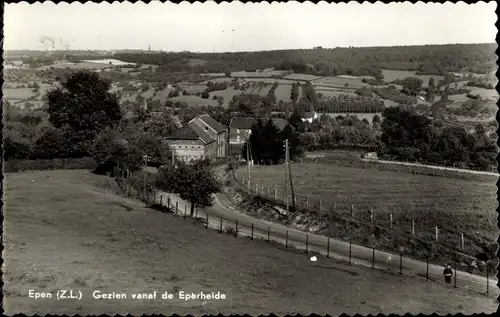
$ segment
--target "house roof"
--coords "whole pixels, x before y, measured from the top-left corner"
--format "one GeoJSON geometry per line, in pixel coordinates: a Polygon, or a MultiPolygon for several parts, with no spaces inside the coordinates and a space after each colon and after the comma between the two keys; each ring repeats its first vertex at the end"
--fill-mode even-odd
{"type": "Polygon", "coordinates": [[[230,122],[229,127],[232,129],[251,129],[252,125],[256,123],[256,122],[255,118],[249,117],[233,117],[230,122]]]}
{"type": "Polygon", "coordinates": [[[198,118],[203,121],[212,128],[218,133],[220,133],[226,131],[226,127],[225,127],[218,122],[207,114],[204,114],[197,117],[198,118]]]}
{"type": "Polygon", "coordinates": [[[188,140],[196,140],[200,138],[196,132],[188,126],[184,126],[174,131],[171,134],[165,138],[167,139],[188,140]]]}
{"type": "Polygon", "coordinates": [[[208,144],[214,142],[215,140],[201,128],[194,123],[195,122],[190,122],[186,125],[200,138],[203,143],[208,144]]]}

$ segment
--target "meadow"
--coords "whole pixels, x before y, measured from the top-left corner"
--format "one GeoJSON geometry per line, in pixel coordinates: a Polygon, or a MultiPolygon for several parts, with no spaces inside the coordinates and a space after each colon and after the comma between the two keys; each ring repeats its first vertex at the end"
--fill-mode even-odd
{"type": "Polygon", "coordinates": [[[489,98],[497,100],[499,99],[499,93],[494,89],[486,89],[478,87],[465,86],[464,88],[470,90],[472,95],[476,95],[478,94],[483,98],[489,98]]]}
{"type": "Polygon", "coordinates": [[[311,81],[319,79],[325,77],[323,76],[318,76],[306,74],[293,73],[295,74],[286,75],[288,76],[283,77],[283,79],[295,80],[300,81],[311,81]]]}
{"type": "Polygon", "coordinates": [[[415,75],[416,71],[391,70],[384,69],[382,69],[382,73],[384,77],[384,81],[386,82],[390,82],[398,79],[403,80],[404,78],[411,77],[415,77],[419,78],[423,80],[422,86],[427,88],[430,77],[434,78],[435,82],[438,83],[439,81],[444,79],[444,76],[434,75],[415,75]]]}
{"type": "Polygon", "coordinates": [[[330,87],[320,86],[315,86],[314,88],[316,93],[320,93],[324,96],[327,97],[331,97],[343,95],[347,95],[352,97],[356,97],[358,96],[356,93],[342,89],[328,88],[330,87]]]}
{"type": "MultiPolygon", "coordinates": [[[[312,218],[321,219],[329,217],[322,230],[325,235],[346,239],[348,237],[365,244],[376,243],[377,248],[396,252],[400,246],[405,246],[406,252],[410,255],[424,260],[427,255],[426,244],[433,242],[436,225],[439,229],[439,241],[433,245],[434,251],[430,260],[443,264],[445,260],[455,260],[466,266],[471,261],[470,257],[482,252],[482,247],[494,243],[498,235],[497,218],[496,182],[498,177],[484,176],[485,181],[473,181],[384,170],[355,168],[331,164],[312,164],[292,164],[292,173],[297,202],[302,208],[306,208],[306,196],[312,218]],[[348,224],[351,211],[353,206],[355,223],[354,227],[348,224]],[[460,250],[460,236],[463,232],[465,240],[465,250],[460,250]],[[411,227],[412,219],[415,223],[415,235],[411,235],[411,227]],[[373,235],[377,231],[381,236],[374,243],[373,235]],[[390,230],[390,218],[392,214],[394,230],[390,230]],[[370,210],[373,210],[373,223],[370,217],[370,210]],[[322,211],[318,210],[321,199],[322,211]]],[[[283,166],[257,166],[252,169],[252,182],[264,187],[277,188],[283,198],[283,166]]],[[[239,180],[246,178],[246,169],[238,169],[236,175],[239,180]]]]}
{"type": "Polygon", "coordinates": [[[114,180],[108,177],[94,175],[85,170],[56,170],[5,174],[3,254],[3,307],[7,315],[22,313],[28,315],[44,313],[73,315],[116,314],[150,314],[154,313],[192,315],[215,314],[247,314],[256,315],[272,311],[277,314],[297,313],[306,314],[313,312],[320,314],[435,313],[439,314],[493,312],[498,307],[495,299],[479,295],[462,288],[455,289],[413,278],[350,265],[320,256],[318,262],[311,262],[305,254],[292,251],[261,240],[251,240],[205,229],[191,220],[145,208],[143,203],[123,197],[114,180]],[[199,300],[181,301],[176,297],[172,300],[94,300],[91,295],[94,290],[132,294],[156,291],[217,292],[226,293],[227,299],[203,302],[199,300]],[[78,289],[84,294],[81,300],[34,300],[28,297],[28,289],[55,293],[59,289],[78,289]]]}
{"type": "MultiPolygon", "coordinates": [[[[289,84],[284,84],[280,83],[275,90],[275,95],[278,101],[281,100],[284,102],[290,102],[291,100],[291,87],[292,87],[291,83],[289,84]]],[[[299,98],[300,98],[302,93],[299,88],[299,98]]]]}
{"type": "Polygon", "coordinates": [[[218,104],[217,100],[213,100],[212,98],[204,99],[200,97],[193,95],[179,95],[179,96],[167,99],[175,103],[176,102],[185,102],[188,106],[192,107],[196,107],[204,105],[207,106],[217,106],[218,104]]]}
{"type": "Polygon", "coordinates": [[[329,77],[325,77],[315,80],[311,81],[314,85],[318,85],[334,87],[351,88],[355,89],[353,88],[369,87],[369,85],[367,84],[362,82],[362,78],[346,78],[330,76],[329,77]],[[346,87],[345,84],[349,84],[346,87]]]}
{"type": "Polygon", "coordinates": [[[286,71],[274,70],[270,70],[268,71],[251,72],[241,71],[233,72],[231,73],[231,77],[242,77],[246,78],[259,77],[263,77],[280,76],[288,72],[286,71]]]}
{"type": "MultiPolygon", "coordinates": [[[[243,92],[240,90],[236,90],[232,87],[228,87],[227,89],[220,91],[213,91],[208,94],[210,95],[209,99],[212,99],[214,95],[223,97],[224,101],[224,107],[228,107],[229,103],[235,95],[239,95],[243,92]]],[[[217,105],[217,101],[215,99],[215,105],[217,105]]],[[[208,100],[206,99],[201,99],[204,100],[208,100]]]]}
{"type": "Polygon", "coordinates": [[[36,94],[32,91],[35,89],[29,88],[4,88],[3,91],[4,98],[8,100],[22,100],[31,99],[36,94]]]}

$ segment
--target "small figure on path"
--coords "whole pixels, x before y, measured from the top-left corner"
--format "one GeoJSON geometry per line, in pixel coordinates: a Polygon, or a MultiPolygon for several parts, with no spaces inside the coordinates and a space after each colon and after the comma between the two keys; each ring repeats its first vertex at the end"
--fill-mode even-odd
{"type": "Polygon", "coordinates": [[[451,265],[447,264],[445,269],[443,273],[445,277],[445,282],[446,284],[450,284],[451,282],[451,278],[453,274],[452,270],[451,265]]]}

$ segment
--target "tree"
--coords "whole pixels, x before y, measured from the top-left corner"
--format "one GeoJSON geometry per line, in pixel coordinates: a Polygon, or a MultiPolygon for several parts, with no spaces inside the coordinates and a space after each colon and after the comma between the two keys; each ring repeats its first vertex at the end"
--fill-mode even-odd
{"type": "Polygon", "coordinates": [[[97,73],[86,71],[79,71],[69,75],[68,79],[62,82],[62,86],[47,92],[46,96],[48,103],[47,111],[50,123],[56,128],[65,130],[66,135],[72,135],[72,142],[76,142],[75,147],[79,149],[78,151],[84,154],[99,132],[108,127],[116,126],[122,118],[121,108],[115,95],[109,92],[110,86],[109,82],[101,79],[97,73]]]}
{"type": "Polygon", "coordinates": [[[422,87],[423,82],[422,79],[415,77],[407,77],[402,81],[403,91],[407,94],[415,96],[417,96],[420,91],[422,87]]]}
{"type": "Polygon", "coordinates": [[[182,162],[178,162],[176,167],[170,165],[162,167],[158,172],[156,183],[157,188],[164,191],[177,194],[183,199],[191,203],[190,211],[192,217],[193,216],[195,207],[199,207],[204,208],[212,205],[213,194],[219,193],[222,188],[222,184],[210,168],[210,160],[196,160],[190,164],[182,162]]]}
{"type": "Polygon", "coordinates": [[[432,76],[429,80],[428,85],[428,87],[432,87],[434,90],[438,87],[436,87],[436,83],[433,77],[432,76]]]}
{"type": "Polygon", "coordinates": [[[72,145],[65,137],[63,133],[59,130],[52,127],[44,132],[36,141],[30,158],[37,159],[43,159],[58,158],[67,157],[71,150],[72,145]]]}
{"type": "Polygon", "coordinates": [[[425,151],[425,148],[431,143],[433,138],[431,121],[427,117],[418,115],[412,110],[405,110],[398,107],[390,107],[383,112],[384,120],[382,123],[382,134],[381,139],[390,154],[407,157],[408,152],[412,154],[411,160],[421,158],[425,151]]]}
{"type": "Polygon", "coordinates": [[[298,100],[299,92],[299,88],[296,83],[292,83],[291,92],[291,97],[290,97],[293,102],[296,102],[298,100]]]}
{"type": "Polygon", "coordinates": [[[432,102],[434,102],[436,96],[435,92],[435,88],[429,85],[427,89],[426,97],[427,101],[432,102]]]}

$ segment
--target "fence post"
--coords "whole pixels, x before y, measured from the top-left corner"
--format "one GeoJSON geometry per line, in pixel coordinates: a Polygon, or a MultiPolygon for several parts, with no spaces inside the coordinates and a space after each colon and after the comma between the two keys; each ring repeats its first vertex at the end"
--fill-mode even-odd
{"type": "Polygon", "coordinates": [[[426,282],[428,281],[429,277],[429,260],[430,256],[428,253],[427,257],[426,266],[426,282]]]}
{"type": "Polygon", "coordinates": [[[465,234],[461,233],[461,249],[464,250],[464,235],[465,234]]]}
{"type": "Polygon", "coordinates": [[[176,206],[175,209],[176,207],[175,213],[177,216],[178,212],[178,202],[176,202],[176,206]]]}
{"type": "Polygon", "coordinates": [[[288,247],[288,230],[286,230],[286,238],[285,243],[286,241],[285,246],[286,250],[288,247]]]}
{"type": "Polygon", "coordinates": [[[403,257],[403,253],[401,251],[400,253],[400,273],[398,274],[402,275],[403,274],[402,269],[403,271],[403,264],[402,266],[403,261],[402,263],[403,259],[402,261],[403,257]]]}
{"type": "Polygon", "coordinates": [[[415,222],[413,219],[411,225],[412,225],[411,229],[412,235],[415,235],[415,222]]]}
{"type": "Polygon", "coordinates": [[[270,198],[270,187],[267,187],[267,197],[270,198]]]}
{"type": "Polygon", "coordinates": [[[373,209],[370,209],[370,219],[373,224],[374,218],[374,216],[373,209]]]}
{"type": "Polygon", "coordinates": [[[351,216],[353,219],[354,215],[354,204],[351,204],[351,216]]]}
{"type": "Polygon", "coordinates": [[[277,189],[274,189],[274,200],[276,204],[277,198],[277,189]]]}
{"type": "Polygon", "coordinates": [[[486,274],[487,288],[486,293],[489,294],[489,267],[487,261],[486,264],[486,274]]]}
{"type": "Polygon", "coordinates": [[[170,208],[170,197],[168,197],[167,200],[167,207],[170,208]]]}
{"type": "Polygon", "coordinates": [[[435,226],[435,240],[437,243],[438,239],[438,235],[439,233],[438,226],[435,226]]]}
{"type": "Polygon", "coordinates": [[[184,208],[184,213],[183,217],[185,220],[187,213],[187,205],[185,205],[184,208]]]}
{"type": "Polygon", "coordinates": [[[156,204],[156,191],[153,195],[153,204],[156,204]]]}
{"type": "Polygon", "coordinates": [[[238,220],[236,220],[235,223],[235,237],[237,237],[238,233],[238,220]]]}
{"type": "Polygon", "coordinates": [[[394,228],[393,227],[393,217],[392,213],[390,213],[389,218],[390,225],[390,229],[394,228]]]}
{"type": "Polygon", "coordinates": [[[322,206],[322,201],[319,197],[319,204],[318,211],[321,212],[322,206]]]}
{"type": "Polygon", "coordinates": [[[252,223],[251,228],[251,240],[253,240],[254,230],[254,223],[252,223]]]}
{"type": "Polygon", "coordinates": [[[375,249],[376,248],[372,247],[372,269],[374,269],[375,261],[375,249]]]}
{"type": "Polygon", "coordinates": [[[270,243],[270,226],[268,226],[268,233],[267,242],[270,243]]]}
{"type": "Polygon", "coordinates": [[[206,218],[206,223],[205,228],[208,228],[209,220],[209,216],[207,213],[206,218]]]}
{"type": "Polygon", "coordinates": [[[308,252],[308,234],[306,234],[306,255],[308,252]]]}
{"type": "Polygon", "coordinates": [[[306,211],[308,208],[308,196],[306,196],[306,211]]]}
{"type": "Polygon", "coordinates": [[[160,195],[160,206],[163,206],[163,195],[160,195]]]}
{"type": "Polygon", "coordinates": [[[222,233],[223,229],[223,220],[221,216],[220,218],[220,233],[222,233]]]}
{"type": "Polygon", "coordinates": [[[198,209],[196,209],[195,218],[198,219],[198,209]]]}
{"type": "Polygon", "coordinates": [[[352,258],[352,243],[353,242],[349,241],[349,264],[352,264],[351,260],[352,258]]]}
{"type": "Polygon", "coordinates": [[[454,279],[454,288],[458,287],[457,286],[457,264],[455,261],[454,266],[454,272],[455,270],[454,279]]]}
{"type": "Polygon", "coordinates": [[[327,241],[327,258],[329,258],[330,248],[330,239],[328,236],[327,241]]]}

